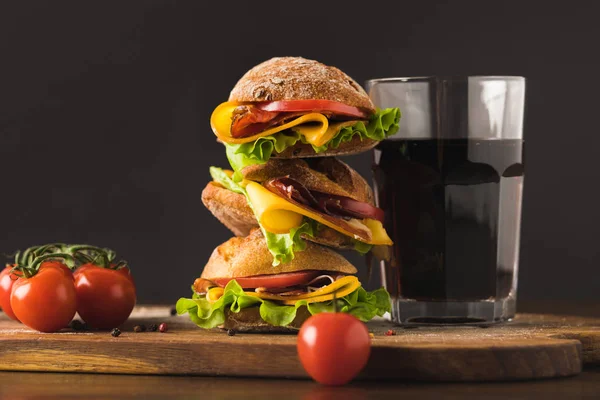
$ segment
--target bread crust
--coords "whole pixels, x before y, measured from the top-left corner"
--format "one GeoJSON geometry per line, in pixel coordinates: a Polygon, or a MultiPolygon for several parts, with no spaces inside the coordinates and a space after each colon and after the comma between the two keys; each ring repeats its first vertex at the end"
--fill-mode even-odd
{"type": "Polygon", "coordinates": [[[230,93],[229,101],[248,102],[294,100],[331,100],[363,109],[371,114],[375,112],[375,107],[364,89],[354,80],[336,67],[328,66],[316,61],[298,57],[276,57],[255,66],[243,75],[230,93]]]}
{"type": "Polygon", "coordinates": [[[258,227],[257,220],[244,195],[229,190],[214,182],[209,182],[202,192],[201,199],[206,208],[223,224],[236,236],[247,236],[253,228],[258,227]]]}
{"type": "Polygon", "coordinates": [[[275,274],[311,270],[318,270],[336,272],[347,274],[357,274],[357,269],[341,255],[332,250],[309,242],[305,250],[300,252],[296,252],[293,260],[285,264],[281,263],[277,266],[272,266],[273,256],[269,251],[265,239],[259,229],[254,229],[247,237],[234,237],[215,248],[200,277],[209,280],[217,278],[233,278],[275,274]]]}
{"type": "Polygon", "coordinates": [[[288,326],[274,326],[269,324],[260,317],[259,307],[252,307],[243,309],[236,313],[226,310],[225,314],[226,320],[219,328],[226,330],[233,330],[237,332],[260,333],[297,333],[303,323],[311,316],[306,307],[303,306],[298,308],[295,319],[288,326]]]}

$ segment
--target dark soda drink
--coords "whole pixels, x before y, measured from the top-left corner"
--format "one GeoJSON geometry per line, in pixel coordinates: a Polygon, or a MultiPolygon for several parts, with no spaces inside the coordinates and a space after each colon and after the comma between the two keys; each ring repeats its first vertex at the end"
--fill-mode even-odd
{"type": "Polygon", "coordinates": [[[500,300],[506,298],[515,290],[519,251],[521,200],[523,185],[523,139],[398,139],[382,141],[374,151],[374,173],[378,205],[385,210],[385,228],[394,242],[390,259],[382,263],[382,274],[385,285],[392,297],[420,301],[465,301],[500,300]]]}

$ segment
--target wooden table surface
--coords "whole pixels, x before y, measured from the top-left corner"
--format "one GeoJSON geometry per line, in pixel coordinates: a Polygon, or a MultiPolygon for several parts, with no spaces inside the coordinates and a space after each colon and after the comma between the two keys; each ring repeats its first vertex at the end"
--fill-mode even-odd
{"type": "MultiPolygon", "coordinates": [[[[17,400],[54,398],[67,399],[75,398],[106,399],[124,398],[129,399],[182,399],[199,398],[206,399],[279,398],[287,400],[300,399],[323,399],[404,398],[434,399],[445,398],[535,398],[556,399],[600,398],[600,368],[587,368],[578,376],[566,378],[534,381],[499,383],[429,383],[403,382],[378,382],[368,381],[356,382],[341,388],[328,388],[307,380],[230,378],[165,376],[49,373],[15,372],[0,372],[0,399],[13,399],[17,400]]],[[[521,312],[557,312],[565,314],[599,317],[599,305],[584,304],[561,305],[539,304],[530,304],[519,307],[521,312]]],[[[223,355],[231,357],[236,355],[223,355]]]]}

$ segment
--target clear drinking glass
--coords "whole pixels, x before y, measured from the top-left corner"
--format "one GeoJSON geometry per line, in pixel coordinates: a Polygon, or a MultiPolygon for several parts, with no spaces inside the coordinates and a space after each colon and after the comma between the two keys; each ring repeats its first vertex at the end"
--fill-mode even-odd
{"type": "Polygon", "coordinates": [[[476,76],[451,78],[427,77],[375,79],[366,82],[367,92],[377,107],[399,107],[402,114],[399,132],[379,144],[374,151],[374,178],[377,205],[385,210],[385,226],[394,243],[389,259],[381,262],[382,281],[392,297],[392,321],[404,324],[488,323],[507,320],[515,316],[522,197],[524,173],[523,152],[523,123],[525,92],[525,78],[510,76],[476,76]]]}

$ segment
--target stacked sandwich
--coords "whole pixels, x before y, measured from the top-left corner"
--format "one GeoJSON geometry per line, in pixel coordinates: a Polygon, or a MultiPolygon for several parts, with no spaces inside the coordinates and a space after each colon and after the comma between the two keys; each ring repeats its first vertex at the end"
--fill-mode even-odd
{"type": "Polygon", "coordinates": [[[213,179],[202,192],[203,203],[235,236],[214,250],[200,277],[194,282],[192,299],[179,299],[176,307],[179,314],[188,313],[192,321],[202,328],[218,327],[240,331],[295,331],[311,314],[336,311],[349,313],[365,321],[390,310],[389,294],[383,289],[367,292],[355,276],[357,269],[331,248],[350,249],[363,253],[393,244],[383,226],[383,211],[374,206],[373,192],[367,182],[354,170],[333,156],[359,153],[371,149],[381,140],[397,131],[400,114],[398,109],[376,109],[365,92],[354,80],[338,69],[304,58],[283,57],[271,59],[249,70],[234,87],[227,102],[220,104],[211,115],[211,130],[225,146],[231,170],[211,167],[210,172],[213,179]]]}

